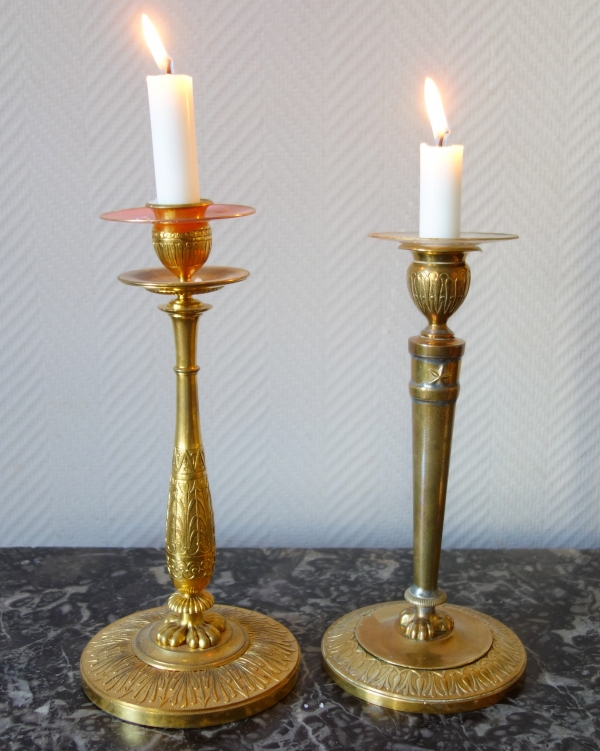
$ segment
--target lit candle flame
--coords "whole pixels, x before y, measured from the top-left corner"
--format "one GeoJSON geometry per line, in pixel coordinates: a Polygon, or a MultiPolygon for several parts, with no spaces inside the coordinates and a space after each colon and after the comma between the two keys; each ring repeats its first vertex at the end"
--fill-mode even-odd
{"type": "Polygon", "coordinates": [[[426,108],[430,119],[435,139],[439,146],[443,146],[444,137],[450,132],[440,95],[436,85],[431,78],[426,78],[424,87],[426,108]]]}
{"type": "Polygon", "coordinates": [[[171,73],[171,60],[164,47],[157,31],[149,18],[146,14],[142,14],[142,27],[146,42],[160,70],[165,73],[171,73]]]}

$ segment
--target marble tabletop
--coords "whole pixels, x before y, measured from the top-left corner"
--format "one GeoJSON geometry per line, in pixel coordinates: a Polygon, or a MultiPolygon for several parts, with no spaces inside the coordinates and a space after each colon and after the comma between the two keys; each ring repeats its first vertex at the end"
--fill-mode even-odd
{"type": "Polygon", "coordinates": [[[483,710],[446,716],[401,713],[368,705],[345,693],[324,674],[320,660],[320,639],[327,626],[346,612],[373,603],[400,598],[411,577],[412,559],[409,550],[353,549],[225,549],[218,552],[217,569],[210,588],[218,601],[255,609],[282,621],[296,635],[303,653],[302,673],[296,688],[280,704],[245,721],[213,728],[192,730],[161,730],[127,724],[102,712],[87,700],[80,687],[78,660],[84,645],[102,626],[134,611],[161,605],[172,590],[161,551],[153,549],[0,548],[0,750],[95,751],[117,749],[158,749],[172,751],[359,749],[394,751],[427,750],[580,751],[598,749],[600,734],[600,555],[599,551],[549,550],[458,550],[442,552],[440,583],[454,603],[473,607],[498,618],[515,631],[528,649],[528,666],[524,684],[505,701],[483,710]]]}

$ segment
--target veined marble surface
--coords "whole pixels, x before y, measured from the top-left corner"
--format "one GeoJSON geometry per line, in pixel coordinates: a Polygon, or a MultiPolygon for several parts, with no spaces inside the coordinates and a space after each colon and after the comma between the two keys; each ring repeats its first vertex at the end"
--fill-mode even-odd
{"type": "Polygon", "coordinates": [[[297,636],[303,653],[301,678],[295,689],[280,704],[245,721],[213,728],[192,730],[158,730],[125,723],[102,712],[87,700],[80,686],[78,663],[83,646],[102,626],[132,612],[164,604],[172,590],[162,551],[151,549],[0,549],[0,750],[16,751],[38,749],[57,751],[109,751],[113,749],[159,749],[163,751],[213,751],[347,749],[406,751],[414,749],[488,751],[598,751],[600,734],[600,552],[567,550],[443,551],[439,582],[451,602],[476,608],[499,619],[515,631],[528,649],[528,665],[524,684],[506,700],[485,710],[445,716],[400,713],[372,706],[346,694],[322,672],[319,642],[325,629],[344,613],[373,603],[401,598],[412,577],[411,551],[356,549],[225,549],[218,552],[217,569],[210,588],[218,602],[250,607],[279,619],[297,636]]]}

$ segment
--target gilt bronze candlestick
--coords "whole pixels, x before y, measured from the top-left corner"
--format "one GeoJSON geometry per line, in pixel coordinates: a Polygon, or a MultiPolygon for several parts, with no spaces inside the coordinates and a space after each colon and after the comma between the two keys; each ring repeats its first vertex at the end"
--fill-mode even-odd
{"type": "Polygon", "coordinates": [[[399,242],[401,249],[411,250],[414,259],[407,273],[409,294],[429,322],[419,336],[408,339],[413,368],[409,389],[412,402],[413,446],[413,493],[414,581],[404,594],[404,600],[368,606],[343,616],[326,631],[322,643],[323,665],[330,676],[348,692],[368,702],[398,710],[426,713],[448,713],[485,707],[502,699],[523,675],[527,659],[523,645],[512,631],[491,616],[463,607],[444,605],[447,596],[437,585],[455,406],[459,391],[459,370],[466,343],[456,338],[446,323],[466,298],[470,283],[470,270],[466,262],[468,252],[479,251],[481,243],[517,239],[512,235],[462,233],[460,238],[448,240],[427,239],[411,234],[375,234],[371,237],[399,242]]]}
{"type": "Polygon", "coordinates": [[[136,612],[109,625],[92,638],[82,654],[80,666],[83,687],[88,697],[103,710],[131,722],[158,727],[196,727],[220,724],[247,717],[275,704],[291,690],[298,678],[300,655],[298,644],[288,629],[268,616],[239,607],[215,604],[212,595],[206,591],[214,570],[216,553],[213,514],[200,429],[197,389],[196,336],[198,319],[212,307],[194,297],[246,279],[250,274],[242,269],[204,265],[210,253],[212,238],[209,221],[251,215],[255,209],[204,202],[189,206],[150,206],[104,214],[102,219],[153,224],[153,246],[164,267],[125,272],[119,278],[123,283],[143,287],[149,291],[175,298],[159,308],[169,314],[174,328],[176,359],[176,427],[166,526],[166,564],[176,590],[169,599],[167,606],[136,612]]]}

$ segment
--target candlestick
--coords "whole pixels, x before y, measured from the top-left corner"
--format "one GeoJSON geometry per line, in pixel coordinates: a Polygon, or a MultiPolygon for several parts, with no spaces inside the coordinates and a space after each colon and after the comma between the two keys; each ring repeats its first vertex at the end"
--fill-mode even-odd
{"type": "Polygon", "coordinates": [[[437,585],[455,405],[459,392],[459,373],[465,342],[456,338],[446,323],[466,298],[470,283],[470,271],[466,261],[467,254],[478,250],[481,243],[515,239],[514,235],[466,233],[453,240],[426,240],[413,233],[372,234],[375,238],[398,241],[401,249],[411,250],[414,260],[407,273],[408,289],[413,301],[429,321],[419,336],[409,339],[409,349],[412,359],[412,376],[409,388],[413,406],[414,579],[403,600],[368,606],[343,616],[329,627],[322,640],[322,653],[326,672],[346,691],[368,702],[398,710],[428,713],[448,713],[485,707],[502,699],[523,676],[526,663],[525,649],[515,634],[496,619],[467,608],[444,604],[447,596],[437,585]]]}
{"type": "Polygon", "coordinates": [[[193,94],[193,79],[186,75],[176,75],[171,72],[171,60],[164,48],[159,36],[149,18],[144,13],[142,20],[144,35],[155,60],[163,75],[148,76],[147,80],[151,125],[157,198],[155,203],[165,205],[197,204],[200,200],[193,94]]]}
{"type": "Polygon", "coordinates": [[[460,236],[461,216],[461,201],[463,145],[444,146],[444,138],[450,133],[439,92],[433,81],[428,77],[425,82],[425,100],[433,131],[436,146],[432,146],[422,143],[420,149],[420,212],[419,235],[423,238],[456,238],[460,236]]]}
{"type": "Polygon", "coordinates": [[[175,336],[177,397],[175,438],[166,527],[166,554],[168,571],[177,591],[170,596],[167,607],[152,608],[121,618],[100,631],[85,648],[80,663],[82,685],[88,697],[103,710],[131,722],[158,727],[196,727],[220,724],[247,717],[275,704],[293,688],[299,674],[300,652],[295,638],[284,626],[266,615],[230,605],[215,605],[213,596],[206,590],[214,570],[216,552],[212,506],[200,429],[197,388],[196,332],[199,319],[211,306],[194,298],[248,278],[248,272],[242,269],[204,265],[210,252],[207,230],[209,221],[250,215],[255,210],[244,206],[216,205],[206,199],[195,206],[146,207],[103,214],[107,220],[153,224],[153,242],[159,258],[168,268],[153,268],[127,272],[118,278],[124,283],[176,298],[159,307],[171,317],[175,336]]]}

